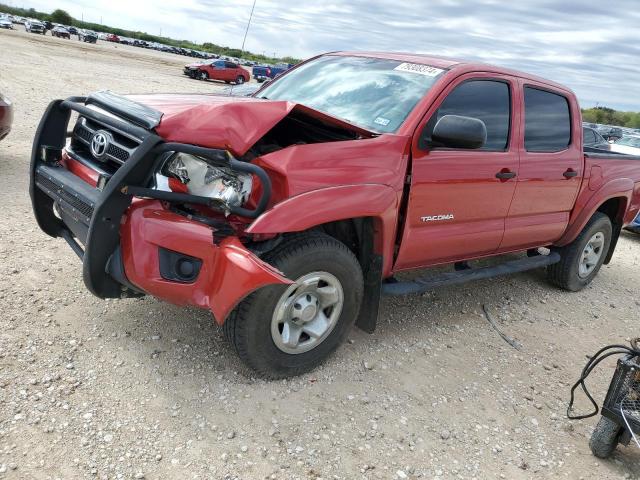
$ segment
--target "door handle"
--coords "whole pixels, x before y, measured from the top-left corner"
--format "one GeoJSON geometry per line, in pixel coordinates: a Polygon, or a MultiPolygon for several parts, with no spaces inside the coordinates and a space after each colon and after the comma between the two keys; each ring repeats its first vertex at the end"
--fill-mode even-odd
{"type": "Polygon", "coordinates": [[[578,172],[570,168],[563,173],[563,176],[568,179],[571,178],[576,177],[578,174],[578,172]]]}
{"type": "Polygon", "coordinates": [[[495,177],[501,180],[506,180],[511,179],[516,177],[516,173],[508,170],[509,169],[504,169],[497,173],[496,173],[495,177]]]}

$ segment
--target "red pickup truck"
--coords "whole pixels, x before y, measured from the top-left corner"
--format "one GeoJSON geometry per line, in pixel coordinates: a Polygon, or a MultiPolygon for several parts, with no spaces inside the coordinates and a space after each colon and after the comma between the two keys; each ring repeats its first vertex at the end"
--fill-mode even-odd
{"type": "Polygon", "coordinates": [[[273,378],[295,375],[315,367],[339,345],[354,324],[371,333],[376,325],[380,296],[413,293],[475,279],[545,267],[552,284],[576,292],[591,282],[602,264],[610,261],[622,228],[634,219],[640,208],[640,157],[583,150],[581,114],[574,94],[565,87],[527,74],[491,66],[420,55],[342,52],[319,56],[300,64],[249,97],[210,95],[133,95],[125,97],[106,92],[51,102],[40,124],[33,147],[30,190],[35,217],[46,234],[65,239],[82,260],[84,283],[99,298],[151,295],[178,305],[190,304],[209,309],[240,357],[260,374],[273,378]],[[396,272],[449,264],[450,270],[408,280],[395,279],[396,272]],[[66,133],[72,111],[79,115],[71,134],[66,133]],[[468,262],[485,257],[497,257],[478,266],[468,262]]]}

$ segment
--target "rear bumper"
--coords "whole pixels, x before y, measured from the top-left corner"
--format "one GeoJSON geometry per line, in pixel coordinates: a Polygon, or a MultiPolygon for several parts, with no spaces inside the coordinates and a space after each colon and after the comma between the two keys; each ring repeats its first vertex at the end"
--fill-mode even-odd
{"type": "MultiPolygon", "coordinates": [[[[190,304],[210,309],[218,322],[222,323],[228,314],[240,300],[258,288],[272,284],[287,284],[291,282],[243,246],[236,237],[216,238],[214,227],[167,210],[159,200],[134,200],[129,192],[137,188],[149,193],[145,187],[159,154],[164,151],[196,151],[206,157],[208,150],[188,145],[166,143],[152,131],[123,121],[114,116],[101,114],[80,104],[86,99],[56,100],[50,104],[38,128],[31,158],[30,192],[34,214],[41,229],[51,236],[64,238],[83,261],[83,281],[90,291],[100,298],[117,298],[147,293],[178,305],[190,304]],[[124,130],[138,137],[141,142],[129,159],[116,171],[101,191],[66,166],[63,151],[71,109],[105,125],[124,130]],[[198,267],[193,278],[181,278],[167,274],[166,258],[181,260],[186,256],[197,263],[198,267]]],[[[164,201],[182,203],[202,200],[197,197],[161,192],[164,201]]],[[[261,176],[264,172],[256,172],[256,166],[231,160],[230,168],[249,169],[261,176]]],[[[146,120],[151,112],[137,111],[146,120]]],[[[247,214],[260,214],[258,209],[247,214]]]]}

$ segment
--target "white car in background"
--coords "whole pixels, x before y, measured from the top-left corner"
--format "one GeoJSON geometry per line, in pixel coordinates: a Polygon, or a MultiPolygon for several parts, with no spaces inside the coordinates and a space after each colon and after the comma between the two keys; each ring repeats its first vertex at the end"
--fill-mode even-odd
{"type": "Polygon", "coordinates": [[[610,144],[610,151],[620,153],[634,155],[640,155],[640,136],[626,136],[610,144]]]}
{"type": "Polygon", "coordinates": [[[0,28],[7,29],[13,29],[13,23],[9,16],[0,16],[0,28]]]}

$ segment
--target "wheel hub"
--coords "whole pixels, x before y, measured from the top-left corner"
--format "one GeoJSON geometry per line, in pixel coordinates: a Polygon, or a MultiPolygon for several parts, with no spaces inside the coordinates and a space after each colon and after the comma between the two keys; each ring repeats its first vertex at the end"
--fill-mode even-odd
{"type": "Polygon", "coordinates": [[[579,265],[579,270],[578,274],[580,278],[586,278],[592,273],[598,264],[601,257],[602,257],[605,240],[605,235],[601,232],[596,232],[589,240],[585,246],[581,255],[579,265]]]}
{"type": "Polygon", "coordinates": [[[327,338],[335,326],[341,313],[344,301],[344,295],[342,287],[338,279],[333,275],[327,272],[314,272],[301,277],[285,291],[279,300],[274,310],[271,326],[272,339],[277,347],[286,353],[297,354],[306,352],[314,348],[327,338]]]}

